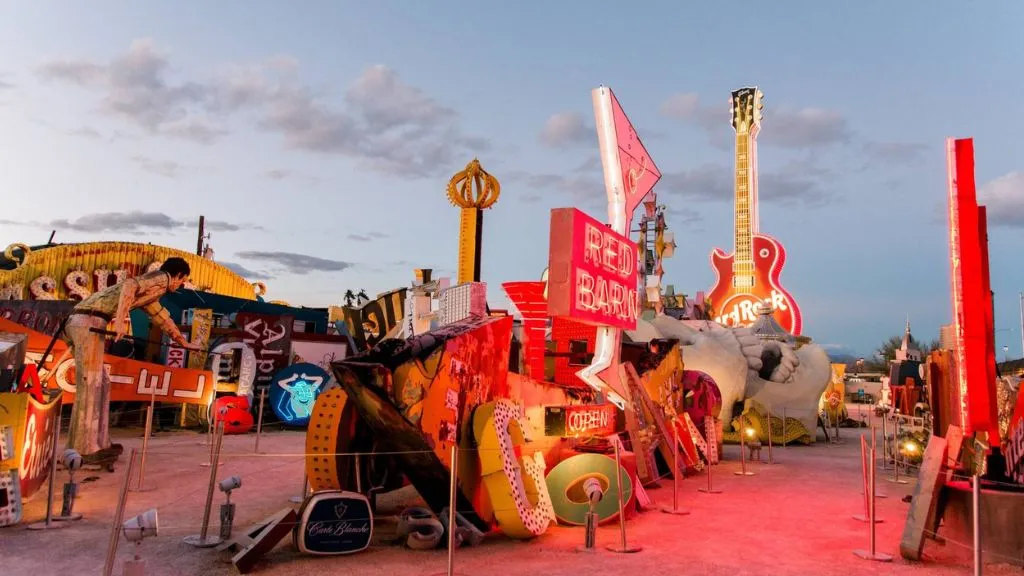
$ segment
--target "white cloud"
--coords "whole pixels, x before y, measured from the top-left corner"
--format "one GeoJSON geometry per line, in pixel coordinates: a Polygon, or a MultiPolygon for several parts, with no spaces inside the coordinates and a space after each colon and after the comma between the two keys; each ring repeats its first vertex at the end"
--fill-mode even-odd
{"type": "Polygon", "coordinates": [[[989,224],[995,226],[1024,227],[1024,172],[1012,172],[987,183],[978,190],[978,203],[986,206],[986,211],[989,224]]]}
{"type": "Polygon", "coordinates": [[[577,112],[564,112],[554,114],[548,118],[539,136],[542,143],[550,147],[564,147],[572,144],[596,142],[596,133],[594,128],[586,123],[582,115],[577,112]]]}
{"type": "MultiPolygon", "coordinates": [[[[266,131],[279,135],[286,147],[303,151],[346,156],[364,163],[368,168],[405,177],[439,176],[449,171],[458,158],[490,149],[487,140],[465,134],[460,128],[458,114],[419,88],[405,83],[395,70],[383,65],[372,65],[350,84],[340,101],[315,92],[298,81],[298,62],[282,55],[256,65],[238,66],[227,76],[204,80],[173,79],[170,58],[149,39],[134,40],[126,53],[106,63],[83,60],[60,60],[47,62],[37,70],[43,79],[74,84],[99,93],[99,111],[124,120],[152,134],[210,145],[227,135],[230,118],[245,115],[266,131]]],[[[155,171],[169,177],[178,171],[165,165],[155,171]]]]}

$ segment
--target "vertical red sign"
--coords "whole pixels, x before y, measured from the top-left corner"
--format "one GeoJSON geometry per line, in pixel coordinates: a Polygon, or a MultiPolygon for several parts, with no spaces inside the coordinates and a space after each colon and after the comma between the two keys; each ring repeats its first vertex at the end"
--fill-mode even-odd
{"type": "Polygon", "coordinates": [[[976,198],[973,139],[950,139],[947,143],[951,269],[954,338],[956,342],[957,377],[966,436],[978,431],[988,432],[992,442],[999,438],[996,415],[994,381],[989,379],[990,371],[985,363],[991,359],[994,363],[994,349],[990,354],[986,349],[994,339],[985,332],[993,330],[988,320],[991,313],[991,293],[988,289],[987,264],[987,242],[983,237],[985,226],[980,217],[976,198]]]}
{"type": "Polygon", "coordinates": [[[253,313],[241,312],[236,315],[235,324],[241,331],[242,340],[252,348],[257,362],[257,367],[254,385],[260,387],[269,385],[276,373],[289,365],[292,333],[294,318],[290,316],[273,316],[253,313]]]}

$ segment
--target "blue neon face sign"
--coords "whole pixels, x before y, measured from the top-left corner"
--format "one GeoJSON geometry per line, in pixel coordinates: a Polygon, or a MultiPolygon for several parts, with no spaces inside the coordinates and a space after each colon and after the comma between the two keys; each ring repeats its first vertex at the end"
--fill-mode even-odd
{"type": "Polygon", "coordinates": [[[289,425],[302,426],[307,424],[312,412],[316,399],[329,380],[327,373],[320,367],[310,363],[300,363],[288,367],[276,374],[272,382],[270,392],[271,406],[275,413],[281,421],[289,425]]]}

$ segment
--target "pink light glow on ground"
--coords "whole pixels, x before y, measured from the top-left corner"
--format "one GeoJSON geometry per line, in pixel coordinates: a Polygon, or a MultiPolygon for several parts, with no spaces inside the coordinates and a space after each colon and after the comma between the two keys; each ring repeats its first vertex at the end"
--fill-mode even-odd
{"type": "MultiPolygon", "coordinates": [[[[680,506],[691,511],[689,516],[670,516],[651,509],[627,523],[629,540],[645,547],[639,554],[617,555],[603,549],[618,540],[617,524],[599,529],[596,554],[579,554],[573,549],[584,542],[582,528],[554,527],[534,542],[515,542],[498,534],[490,535],[480,547],[456,549],[455,569],[462,574],[551,576],[591,574],[766,576],[774,575],[831,576],[863,574],[969,575],[970,551],[957,543],[925,541],[926,563],[912,565],[899,558],[898,545],[908,505],[900,500],[914,485],[896,485],[879,479],[879,490],[889,495],[878,501],[878,550],[896,556],[892,564],[874,564],[853,556],[852,550],[867,547],[867,526],[850,518],[861,511],[858,431],[844,428],[841,446],[776,447],[773,454],[780,465],[749,464],[756,476],[741,478],[731,473],[738,468],[738,446],[725,446],[726,463],[714,467],[715,485],[725,493],[706,496],[695,491],[707,482],[704,476],[689,477],[682,483],[680,506]]],[[[209,469],[198,466],[209,454],[194,433],[161,434],[152,442],[145,482],[156,490],[128,495],[126,518],[157,506],[160,517],[160,536],[142,542],[147,575],[225,575],[238,573],[211,549],[197,550],[182,543],[183,536],[199,533],[209,469]]],[[[99,480],[82,484],[75,510],[86,518],[57,532],[31,532],[23,526],[0,528],[0,555],[3,575],[97,574],[103,562],[124,465],[114,474],[79,472],[78,480],[99,475],[99,480]]],[[[260,443],[265,455],[253,455],[253,435],[224,437],[224,461],[217,478],[241,474],[244,485],[231,495],[237,506],[235,535],[257,520],[289,505],[288,498],[299,493],[302,476],[302,458],[279,454],[303,452],[302,432],[267,432],[260,443]]],[[[440,575],[446,571],[446,551],[415,551],[396,546],[380,546],[350,557],[305,557],[292,549],[290,535],[257,566],[255,574],[294,575],[325,572],[352,575],[440,575]]],[[[45,516],[45,495],[26,504],[25,519],[33,523],[45,516]]],[[[650,493],[657,503],[672,505],[670,479],[650,493]]],[[[120,574],[122,560],[129,558],[135,547],[121,538],[114,574],[120,574]]],[[[137,431],[117,430],[126,448],[141,446],[137,431]]],[[[1020,569],[987,564],[985,574],[1021,574],[1020,569]]],[[[215,495],[210,534],[218,532],[217,511],[224,498],[218,491],[215,495]]],[[[58,473],[57,491],[67,478],[66,472],[58,473]]]]}

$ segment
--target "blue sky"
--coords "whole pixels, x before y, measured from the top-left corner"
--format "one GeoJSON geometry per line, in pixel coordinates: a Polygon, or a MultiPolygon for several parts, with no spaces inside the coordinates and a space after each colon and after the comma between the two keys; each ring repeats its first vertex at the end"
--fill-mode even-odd
{"type": "Polygon", "coordinates": [[[999,354],[1021,355],[1017,294],[1024,286],[1019,247],[1024,229],[1024,164],[1020,22],[1024,21],[1024,3],[1007,1],[797,2],[338,2],[45,2],[0,4],[0,184],[4,187],[0,242],[42,243],[56,226],[57,241],[136,240],[193,249],[198,214],[216,222],[211,242],[218,259],[268,277],[269,297],[306,305],[338,304],[346,288],[382,291],[409,283],[412,267],[456,268],[458,213],[445,199],[446,180],[475,156],[502,182],[502,198],[485,216],[483,273],[494,307],[506,305],[500,282],[538,278],[546,264],[548,209],[572,204],[601,217],[604,198],[589,91],[601,83],[612,87],[665,177],[656,189],[680,248],[666,267],[666,282],[691,295],[714,281],[707,253],[732,246],[732,160],[728,92],[743,85],[760,85],[766,104],[759,148],[761,230],[784,242],[789,258],[781,280],[802,306],[806,333],[819,342],[867,353],[911,317],[917,336],[930,340],[950,317],[944,142],[946,136],[975,137],[978,190],[992,210],[990,244],[999,354]]]}

